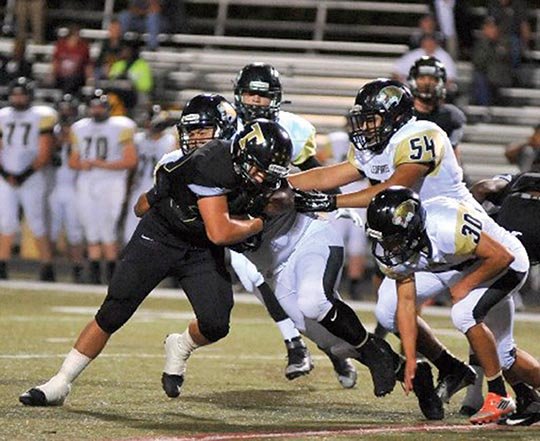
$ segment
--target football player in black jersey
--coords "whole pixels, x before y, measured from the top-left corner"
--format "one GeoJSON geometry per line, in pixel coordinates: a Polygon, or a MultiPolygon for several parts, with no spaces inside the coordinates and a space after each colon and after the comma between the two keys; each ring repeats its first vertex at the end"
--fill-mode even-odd
{"type": "Polygon", "coordinates": [[[463,112],[454,105],[445,103],[447,75],[445,66],[436,58],[432,56],[423,56],[416,61],[409,71],[408,82],[414,98],[414,115],[420,120],[426,120],[434,122],[442,128],[449,138],[459,163],[461,163],[461,157],[459,149],[459,144],[463,136],[466,118],[463,112]]]}
{"type": "MultiPolygon", "coordinates": [[[[267,120],[255,120],[245,126],[232,143],[216,139],[185,155],[180,151],[174,151],[164,156],[157,166],[154,187],[144,195],[149,208],[143,216],[130,241],[126,246],[114,273],[105,299],[95,317],[84,329],[56,375],[47,382],[22,394],[18,399],[25,405],[38,406],[61,405],[69,393],[72,383],[105,346],[111,335],[126,323],[149,293],[167,276],[177,277],[194,310],[196,318],[190,322],[181,342],[189,353],[198,347],[218,341],[228,335],[233,296],[230,277],[225,267],[224,246],[240,242],[260,232],[263,228],[266,215],[263,202],[256,208],[252,207],[235,217],[229,212],[227,194],[237,189],[252,188],[260,194],[274,190],[288,172],[292,148],[289,136],[277,123],[267,120]]],[[[177,380],[179,388],[183,380],[183,374],[179,373],[177,380]]]]}

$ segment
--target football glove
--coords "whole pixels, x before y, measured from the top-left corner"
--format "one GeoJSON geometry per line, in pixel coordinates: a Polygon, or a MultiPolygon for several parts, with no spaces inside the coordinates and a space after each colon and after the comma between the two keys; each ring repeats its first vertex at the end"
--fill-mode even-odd
{"type": "Polygon", "coordinates": [[[262,240],[262,233],[259,233],[249,237],[242,242],[238,243],[239,244],[230,245],[229,248],[239,253],[243,253],[249,251],[256,251],[260,247],[262,240]]]}
{"type": "Polygon", "coordinates": [[[304,191],[297,189],[293,189],[295,193],[294,201],[296,210],[299,212],[329,212],[337,210],[336,202],[337,203],[335,194],[328,194],[317,191],[304,191]]]}

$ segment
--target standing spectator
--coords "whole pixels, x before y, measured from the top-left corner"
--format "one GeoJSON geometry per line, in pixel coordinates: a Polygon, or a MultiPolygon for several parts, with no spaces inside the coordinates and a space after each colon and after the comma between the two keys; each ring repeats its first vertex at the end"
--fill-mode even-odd
{"type": "Polygon", "coordinates": [[[29,21],[31,22],[32,32],[32,39],[35,44],[44,44],[45,0],[15,0],[15,11],[17,22],[17,30],[16,34],[17,40],[26,40],[27,36],[27,25],[29,21]]]}
{"type": "Polygon", "coordinates": [[[11,56],[0,55],[0,84],[5,85],[20,77],[32,78],[32,63],[27,60],[25,55],[26,49],[26,44],[24,40],[15,40],[13,48],[13,52],[11,56]]]}
{"type": "Polygon", "coordinates": [[[110,68],[114,63],[120,59],[120,54],[122,47],[122,30],[120,22],[118,19],[112,19],[108,28],[108,38],[102,42],[99,54],[94,67],[94,76],[96,80],[106,79],[110,68]]]}
{"type": "Polygon", "coordinates": [[[44,205],[46,188],[43,167],[49,164],[53,142],[52,131],[57,119],[56,112],[49,107],[32,105],[33,87],[27,78],[21,77],[9,84],[9,106],[0,110],[0,132],[1,136],[0,153],[0,199],[1,203],[0,216],[0,279],[7,279],[7,262],[11,257],[11,248],[14,236],[19,227],[19,206],[22,206],[27,221],[31,231],[35,238],[42,266],[39,277],[43,281],[54,281],[51,247],[46,233],[44,205]]]}
{"type": "Polygon", "coordinates": [[[49,197],[50,221],[50,237],[53,244],[57,244],[63,228],[65,230],[69,252],[69,257],[72,264],[72,279],[74,283],[82,283],[83,255],[83,239],[82,228],[76,208],[77,196],[75,191],[77,175],[77,171],[69,167],[68,161],[71,150],[70,127],[76,121],[78,114],[78,100],[71,95],[67,94],[56,104],[60,122],[54,127],[55,143],[55,149],[53,153],[54,179],[53,189],[49,197]]]}
{"type": "Polygon", "coordinates": [[[444,37],[445,45],[446,50],[451,54],[455,61],[458,59],[461,46],[468,42],[470,46],[471,38],[470,25],[466,9],[465,2],[461,0],[430,0],[430,8],[433,12],[436,18],[440,29],[444,37]]]}
{"type": "Polygon", "coordinates": [[[91,66],[89,48],[89,44],[80,37],[80,29],[78,25],[71,25],[69,28],[65,37],[60,37],[55,46],[53,57],[53,73],[55,81],[55,87],[59,88],[65,93],[69,93],[79,95],[81,88],[86,82],[87,77],[91,76],[91,66]]]}
{"type": "Polygon", "coordinates": [[[517,164],[521,172],[527,172],[531,171],[540,172],[540,123],[534,127],[534,133],[524,142],[518,142],[510,144],[506,149],[505,155],[508,161],[512,164],[517,164]]]}
{"type": "Polygon", "coordinates": [[[163,25],[162,6],[160,0],[130,0],[128,9],[120,13],[119,18],[123,33],[132,31],[141,33],[146,32],[149,34],[148,45],[149,50],[157,50],[159,44],[158,39],[158,35],[162,30],[163,25]]]}
{"type": "Polygon", "coordinates": [[[88,257],[90,261],[90,283],[101,284],[101,258],[105,257],[107,264],[107,281],[112,277],[118,255],[117,241],[118,237],[117,225],[125,198],[128,171],[137,166],[137,154],[133,141],[135,124],[131,119],[121,116],[109,116],[110,108],[107,95],[98,89],[90,101],[90,117],[79,120],[71,127],[72,149],[68,165],[80,172],[77,181],[77,207],[88,247],[88,257]]]}
{"type": "Polygon", "coordinates": [[[409,42],[409,49],[413,50],[419,48],[422,39],[425,34],[429,34],[436,35],[439,41],[443,41],[443,34],[438,30],[437,26],[437,22],[433,14],[424,14],[419,20],[417,29],[414,30],[410,37],[409,42]]]}
{"type": "Polygon", "coordinates": [[[487,17],[483,24],[481,37],[475,42],[472,55],[473,71],[473,88],[472,95],[473,103],[478,105],[489,106],[496,104],[506,104],[499,94],[499,89],[503,87],[508,87],[512,85],[512,79],[513,73],[509,47],[506,41],[502,38],[498,25],[493,17],[487,17]]]}
{"type": "Polygon", "coordinates": [[[153,88],[153,77],[151,68],[148,62],[140,57],[140,50],[141,44],[140,40],[125,40],[120,55],[120,59],[111,66],[109,73],[109,79],[114,80],[129,80],[129,88],[120,87],[114,91],[122,100],[127,110],[132,110],[137,105],[142,108],[149,103],[149,95],[153,88]]]}
{"type": "Polygon", "coordinates": [[[491,0],[488,4],[488,15],[494,17],[502,35],[509,40],[511,52],[512,67],[517,68],[521,63],[521,58],[524,51],[528,46],[532,38],[532,34],[530,24],[527,20],[527,9],[525,0],[491,0]]]}
{"type": "Polygon", "coordinates": [[[425,56],[432,56],[440,60],[445,65],[447,73],[447,88],[452,88],[452,84],[455,83],[457,75],[457,69],[454,61],[448,52],[447,52],[442,48],[436,34],[424,34],[420,41],[420,48],[409,51],[402,56],[394,63],[392,77],[402,82],[406,82],[410,69],[418,58],[425,56]]]}

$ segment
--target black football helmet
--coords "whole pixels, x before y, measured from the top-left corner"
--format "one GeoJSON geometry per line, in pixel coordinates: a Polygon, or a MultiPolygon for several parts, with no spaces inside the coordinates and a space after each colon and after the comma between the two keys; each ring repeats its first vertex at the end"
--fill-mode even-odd
{"type": "Polygon", "coordinates": [[[436,103],[446,98],[446,86],[447,76],[446,69],[442,62],[433,56],[423,56],[415,61],[409,72],[408,80],[413,96],[418,98],[423,101],[431,103],[436,103]],[[436,84],[427,87],[418,85],[417,80],[419,76],[430,76],[436,79],[436,84]]]}
{"type": "Polygon", "coordinates": [[[102,89],[95,89],[89,101],[89,106],[90,116],[97,122],[102,122],[106,120],[110,117],[111,106],[109,98],[106,92],[102,89]]]}
{"type": "Polygon", "coordinates": [[[21,111],[28,109],[33,99],[34,93],[34,84],[29,78],[25,77],[18,77],[10,82],[8,86],[8,92],[9,102],[12,107],[16,110],[21,111]]]}
{"type": "Polygon", "coordinates": [[[264,188],[266,190],[276,190],[281,184],[283,179],[288,175],[292,152],[292,143],[287,132],[276,122],[266,119],[256,119],[246,124],[241,132],[236,135],[232,144],[232,156],[235,171],[246,184],[264,188]],[[265,175],[262,183],[253,176],[253,167],[265,175]]]}
{"type": "Polygon", "coordinates": [[[383,78],[368,83],[361,88],[356,95],[355,104],[348,113],[349,137],[355,148],[364,154],[364,159],[367,160],[373,156],[382,152],[387,145],[392,135],[413,117],[413,98],[407,87],[398,81],[383,78]]]}
{"type": "Polygon", "coordinates": [[[73,94],[66,93],[60,98],[56,104],[56,108],[58,112],[59,120],[60,124],[64,124],[67,125],[72,123],[76,120],[78,116],[79,106],[79,100],[73,94]]]}
{"type": "Polygon", "coordinates": [[[372,251],[375,257],[385,265],[398,265],[411,260],[429,243],[425,230],[425,224],[426,214],[418,195],[408,188],[400,186],[392,186],[378,193],[372,200],[367,209],[366,233],[373,240],[372,251]]]}
{"type": "Polygon", "coordinates": [[[234,86],[235,105],[243,122],[247,122],[257,118],[264,118],[272,120],[276,120],[279,114],[282,97],[282,87],[279,73],[272,65],[261,63],[253,63],[243,67],[238,74],[234,86]],[[270,104],[267,106],[262,106],[243,104],[242,93],[247,93],[266,97],[270,99],[270,104]]]}
{"type": "Polygon", "coordinates": [[[186,154],[195,149],[201,146],[212,139],[231,139],[237,128],[237,113],[233,106],[223,96],[216,94],[200,94],[192,98],[186,105],[183,110],[180,121],[177,127],[182,151],[186,154]],[[190,132],[202,128],[213,128],[213,136],[204,139],[190,140],[190,132]]]}

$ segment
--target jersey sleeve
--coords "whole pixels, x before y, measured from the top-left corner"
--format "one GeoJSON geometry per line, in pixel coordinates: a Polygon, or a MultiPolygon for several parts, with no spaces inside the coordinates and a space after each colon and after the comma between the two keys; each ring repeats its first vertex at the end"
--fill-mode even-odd
{"type": "Polygon", "coordinates": [[[130,127],[125,127],[120,130],[119,136],[118,140],[120,144],[125,144],[129,142],[133,142],[134,136],[134,128],[130,127]]]}
{"type": "Polygon", "coordinates": [[[43,108],[43,110],[39,122],[39,130],[40,134],[47,133],[52,133],[55,125],[58,121],[57,113],[55,110],[48,108],[43,108]]]}
{"type": "Polygon", "coordinates": [[[306,140],[299,154],[292,160],[292,165],[296,165],[304,163],[307,159],[315,155],[317,149],[316,142],[316,138],[315,140],[316,135],[315,128],[313,128],[310,134],[306,140]]]}
{"type": "Polygon", "coordinates": [[[347,153],[347,160],[348,162],[362,173],[363,173],[363,168],[361,163],[356,157],[356,151],[355,146],[351,144],[347,153]]]}
{"type": "Polygon", "coordinates": [[[439,214],[440,220],[437,224],[440,228],[437,229],[437,247],[444,253],[463,257],[470,256],[474,256],[480,237],[483,227],[483,223],[477,211],[463,204],[456,204],[451,207],[447,207],[444,211],[439,214]]]}
{"type": "Polygon", "coordinates": [[[442,130],[432,129],[427,129],[418,132],[406,137],[397,144],[394,159],[394,167],[396,168],[400,165],[410,163],[426,164],[430,165],[432,170],[437,169],[441,164],[444,153],[444,143],[442,130]]]}
{"type": "Polygon", "coordinates": [[[69,133],[69,137],[71,145],[72,150],[77,152],[81,151],[80,150],[79,140],[73,125],[70,129],[69,133]]]}

